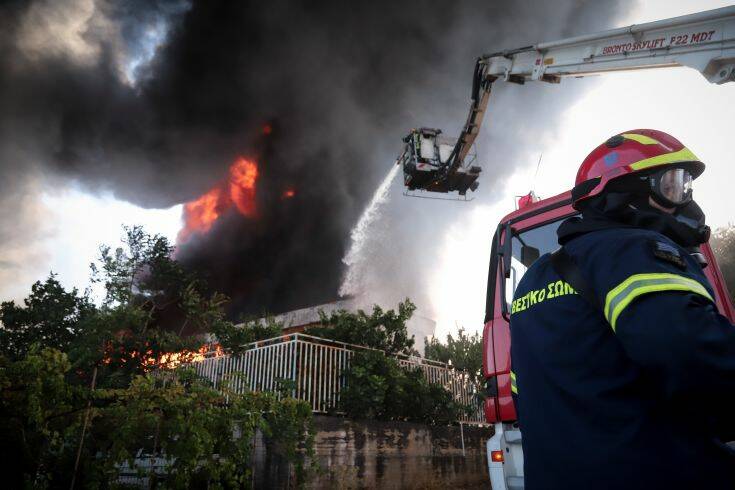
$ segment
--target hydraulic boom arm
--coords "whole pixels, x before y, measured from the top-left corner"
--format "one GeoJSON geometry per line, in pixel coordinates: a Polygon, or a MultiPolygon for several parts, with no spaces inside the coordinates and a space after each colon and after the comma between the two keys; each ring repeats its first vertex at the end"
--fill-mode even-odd
{"type": "Polygon", "coordinates": [[[682,66],[697,69],[709,82],[720,84],[735,80],[735,5],[708,11],[549,42],[481,56],[477,61],[474,72],[470,111],[466,122],[446,163],[446,174],[451,175],[463,166],[466,157],[479,132],[494,82],[500,80],[521,84],[534,81],[557,83],[564,77],[579,77],[608,72],[682,66]]]}

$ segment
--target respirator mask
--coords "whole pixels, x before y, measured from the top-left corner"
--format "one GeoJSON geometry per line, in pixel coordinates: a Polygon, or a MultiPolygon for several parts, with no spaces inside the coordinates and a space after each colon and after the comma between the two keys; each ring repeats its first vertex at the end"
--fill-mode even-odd
{"type": "Polygon", "coordinates": [[[705,223],[705,214],[693,199],[693,174],[684,165],[674,167],[670,166],[642,175],[638,174],[622,177],[608,183],[605,192],[588,200],[583,209],[583,214],[587,219],[598,220],[605,219],[630,226],[652,230],[664,234],[683,247],[689,249],[694,254],[698,254],[698,246],[709,241],[710,229],[705,223]],[[663,208],[673,211],[667,213],[663,208]],[[657,205],[652,205],[651,200],[657,205]]]}

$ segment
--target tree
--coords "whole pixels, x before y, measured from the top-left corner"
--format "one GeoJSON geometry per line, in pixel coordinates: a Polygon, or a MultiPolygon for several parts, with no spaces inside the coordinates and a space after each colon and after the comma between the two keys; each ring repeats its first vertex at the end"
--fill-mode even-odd
{"type": "Polygon", "coordinates": [[[111,246],[105,245],[100,247],[99,264],[90,264],[93,282],[103,284],[106,293],[103,304],[108,307],[119,305],[139,304],[152,310],[163,308],[170,302],[181,295],[182,290],[189,286],[194,280],[173,258],[174,247],[162,235],[150,235],[140,226],[125,227],[121,245],[113,251],[111,246]]]}
{"type": "Polygon", "coordinates": [[[710,244],[716,257],[732,299],[735,301],[735,227],[729,226],[717,230],[712,236],[710,244]]]}
{"type": "Polygon", "coordinates": [[[470,383],[474,384],[475,397],[478,401],[485,397],[482,395],[484,379],[482,375],[482,351],[483,347],[482,338],[478,332],[468,335],[463,328],[459,328],[456,337],[449,333],[446,338],[446,343],[442,343],[434,336],[430,341],[425,338],[425,358],[430,359],[448,364],[461,371],[465,372],[470,383]]]}
{"type": "Polygon", "coordinates": [[[76,407],[82,406],[80,393],[66,381],[66,377],[70,369],[70,364],[63,352],[47,347],[42,349],[32,348],[16,361],[0,355],[0,454],[5,468],[12,471],[4,471],[4,482],[9,488],[42,487],[58,469],[59,462],[63,460],[70,429],[69,425],[76,407]]]}
{"type": "Polygon", "coordinates": [[[455,368],[467,372],[471,377],[474,383],[478,383],[481,378],[482,360],[482,339],[479,333],[468,335],[463,328],[459,328],[456,338],[451,334],[447,334],[446,343],[442,343],[434,336],[430,341],[425,338],[425,349],[424,354],[426,358],[445,363],[450,364],[455,368]]]}
{"type": "Polygon", "coordinates": [[[383,310],[375,304],[371,315],[362,310],[355,312],[343,310],[333,312],[328,316],[320,311],[320,325],[308,328],[306,333],[316,336],[367,347],[377,349],[391,355],[399,354],[414,355],[418,352],[413,348],[414,342],[414,337],[409,335],[405,324],[412,316],[416,308],[410,300],[406,299],[398,305],[398,310],[383,310]]]}
{"type": "Polygon", "coordinates": [[[174,248],[164,236],[147,234],[141,227],[125,227],[121,245],[113,249],[109,246],[100,246],[100,259],[91,268],[93,282],[104,286],[105,295],[94,323],[88,326],[86,340],[74,354],[90,373],[93,368],[98,368],[98,386],[116,388],[128,386],[133,377],[147,373],[156,361],[171,353],[182,353],[180,360],[186,362],[202,344],[204,336],[218,323],[225,322],[223,310],[228,298],[218,293],[207,294],[205,284],[192,274],[184,270],[173,257],[174,248]]]}
{"type": "Polygon", "coordinates": [[[87,293],[80,295],[76,289],[67,292],[53,273],[43,282],[38,281],[32,286],[30,295],[24,300],[22,307],[13,301],[3,302],[0,306],[0,321],[3,325],[0,329],[0,354],[9,359],[15,360],[24,358],[28,353],[31,346],[52,347],[62,351],[68,350],[74,341],[82,335],[84,323],[97,312],[87,293]]]}

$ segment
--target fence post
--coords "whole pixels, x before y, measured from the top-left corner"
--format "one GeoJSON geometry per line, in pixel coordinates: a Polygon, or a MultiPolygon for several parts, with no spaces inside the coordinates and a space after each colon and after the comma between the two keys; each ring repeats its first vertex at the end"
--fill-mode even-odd
{"type": "Polygon", "coordinates": [[[293,383],[292,396],[295,399],[297,395],[297,378],[296,374],[297,364],[297,354],[298,340],[295,338],[290,341],[289,349],[290,347],[291,369],[291,379],[293,383]]]}

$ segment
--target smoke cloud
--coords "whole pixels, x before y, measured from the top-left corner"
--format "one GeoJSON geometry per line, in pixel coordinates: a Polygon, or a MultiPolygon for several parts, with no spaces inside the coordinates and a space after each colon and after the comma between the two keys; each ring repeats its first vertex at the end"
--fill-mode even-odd
{"type": "MultiPolygon", "coordinates": [[[[257,161],[256,217],[227,212],[209,231],[182,244],[178,258],[206,276],[212,287],[233,297],[233,312],[278,312],[334,299],[345,271],[341,260],[349,245],[350,231],[401,149],[401,137],[413,126],[434,126],[456,134],[465,119],[474,60],[479,54],[614,26],[630,1],[587,1],[341,2],[129,0],[7,1],[0,8],[0,202],[0,246],[5,253],[19,241],[33,244],[41,229],[33,208],[30,182],[76,182],[91,192],[110,191],[118,198],[146,207],[165,207],[195,199],[223,179],[235,158],[242,157],[257,161]],[[282,198],[292,188],[293,198],[282,198]]],[[[408,296],[427,304],[425,281],[441,237],[458,212],[457,206],[393,197],[365,248],[361,287],[376,300],[391,302],[408,296]]],[[[492,203],[503,178],[552,136],[557,115],[579,94],[579,87],[499,87],[491,100],[490,117],[478,142],[483,172],[477,203],[492,203]]],[[[0,272],[19,267],[24,257],[10,255],[0,263],[0,272]]]]}

